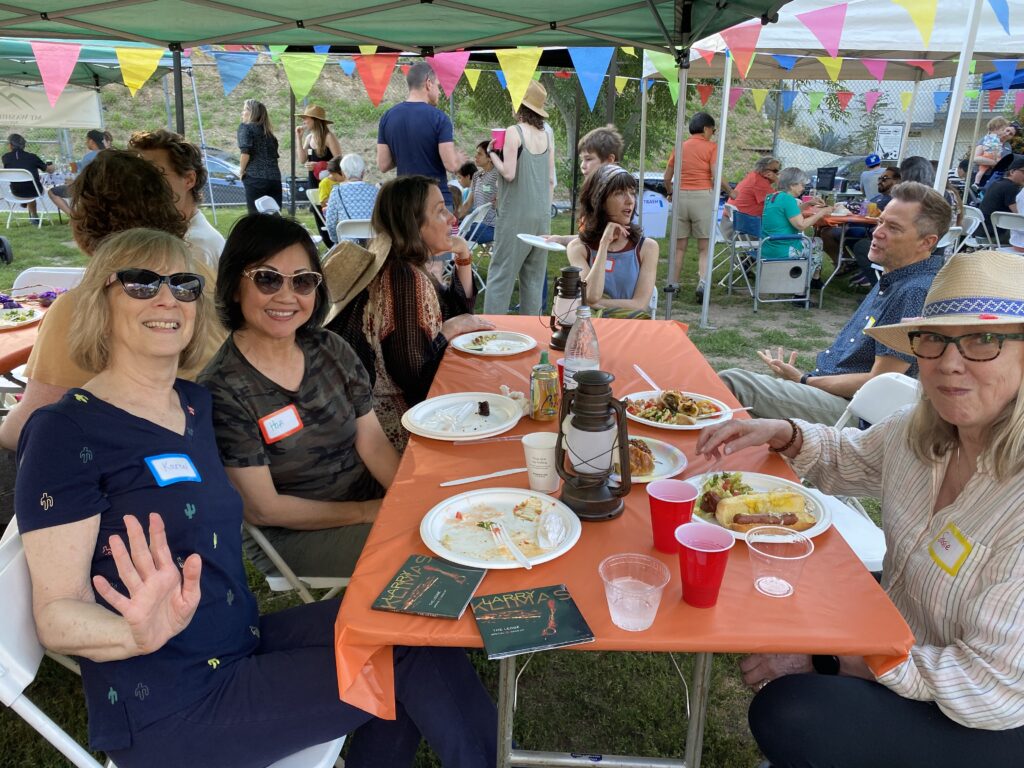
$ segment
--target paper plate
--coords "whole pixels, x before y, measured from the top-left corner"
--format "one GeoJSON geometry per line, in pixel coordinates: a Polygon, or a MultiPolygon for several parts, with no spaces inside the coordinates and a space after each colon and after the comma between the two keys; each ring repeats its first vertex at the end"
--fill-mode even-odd
{"type": "MultiPolygon", "coordinates": [[[[817,519],[816,525],[800,533],[812,538],[821,534],[832,526],[832,514],[830,509],[809,489],[798,483],[771,475],[746,471],[740,472],[744,482],[752,488],[754,492],[764,492],[776,490],[794,491],[804,496],[807,511],[817,519]]],[[[700,489],[710,474],[719,474],[723,472],[732,472],[737,470],[722,469],[712,473],[707,473],[685,479],[700,489]]],[[[692,521],[719,526],[717,522],[706,520],[697,513],[700,500],[698,496],[698,504],[692,517],[692,521]]],[[[746,533],[729,530],[730,534],[739,541],[746,541],[746,533]]]]}
{"type": "Polygon", "coordinates": [[[25,307],[21,308],[0,310],[0,331],[12,330],[33,324],[37,322],[42,318],[43,314],[40,310],[32,308],[25,307]]]}
{"type": "Polygon", "coordinates": [[[546,240],[541,236],[522,233],[517,235],[520,240],[535,247],[551,251],[565,251],[566,247],[560,243],[546,240]]]}
{"type": "Polygon", "coordinates": [[[521,406],[515,401],[502,395],[486,392],[466,392],[439,396],[423,401],[404,413],[401,420],[402,425],[413,434],[434,439],[453,441],[474,439],[498,435],[513,428],[522,415],[521,406]],[[490,415],[485,417],[478,414],[477,407],[480,402],[486,400],[490,406],[490,415]],[[454,420],[468,408],[468,414],[455,425],[454,420]]]}
{"type": "MultiPolygon", "coordinates": [[[[697,424],[687,425],[661,423],[636,416],[627,410],[626,414],[628,419],[653,427],[672,430],[699,430],[711,425],[720,423],[732,419],[732,413],[726,413],[717,417],[711,417],[700,420],[697,424]]],[[[703,394],[682,391],[681,394],[690,398],[710,401],[720,411],[728,411],[730,407],[721,401],[703,394]]],[[[655,397],[661,393],[655,390],[632,393],[623,397],[622,400],[642,400],[655,397]]]]}
{"type": "Polygon", "coordinates": [[[494,546],[487,530],[480,529],[481,535],[462,538],[445,530],[447,523],[455,518],[456,514],[479,510],[493,509],[505,516],[511,515],[515,506],[527,499],[534,498],[540,501],[544,511],[550,510],[559,515],[566,527],[567,535],[557,546],[540,554],[526,555],[533,566],[553,560],[571,549],[579,539],[582,529],[580,519],[563,503],[547,495],[526,489],[506,488],[489,488],[470,491],[448,498],[431,509],[421,521],[420,535],[427,547],[438,556],[457,564],[488,569],[513,569],[522,567],[510,554],[505,558],[487,559],[481,555],[494,546]]]}
{"type": "Polygon", "coordinates": [[[533,337],[522,333],[503,331],[482,331],[460,335],[451,341],[451,345],[458,350],[467,354],[490,357],[510,356],[520,354],[536,347],[537,343],[533,337]]]}
{"type": "MultiPolygon", "coordinates": [[[[684,471],[688,463],[686,456],[681,450],[666,442],[648,437],[631,437],[642,441],[650,448],[654,457],[655,468],[653,473],[645,475],[633,475],[630,481],[634,484],[648,483],[657,480],[672,478],[684,471]]],[[[610,476],[616,483],[621,480],[619,473],[614,473],[610,476]]]]}

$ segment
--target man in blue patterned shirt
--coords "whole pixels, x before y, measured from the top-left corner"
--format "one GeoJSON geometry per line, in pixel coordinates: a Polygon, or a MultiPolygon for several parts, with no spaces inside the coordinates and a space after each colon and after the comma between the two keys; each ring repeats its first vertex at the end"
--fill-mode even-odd
{"type": "Polygon", "coordinates": [[[905,182],[893,188],[891,202],[886,206],[872,235],[869,259],[882,268],[882,275],[829,348],[819,353],[814,370],[803,372],[795,366],[797,352],[786,353],[784,349],[759,351],[758,355],[775,376],[734,368],[721,372],[721,378],[743,405],[752,406],[752,415],[762,418],[799,418],[818,423],[833,424],[840,418],[853,394],[869,379],[886,372],[897,372],[914,376],[918,373],[915,359],[883,345],[862,332],[865,328],[899,322],[903,318],[919,315],[933,278],[943,264],[943,255],[932,255],[937,243],[947,231],[951,220],[951,208],[941,195],[925,185],[915,182],[905,182]]]}

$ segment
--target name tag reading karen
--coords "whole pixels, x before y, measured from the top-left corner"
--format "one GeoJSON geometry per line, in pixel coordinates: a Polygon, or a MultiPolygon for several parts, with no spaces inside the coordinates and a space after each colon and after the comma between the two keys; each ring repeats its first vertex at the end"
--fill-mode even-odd
{"type": "Polygon", "coordinates": [[[258,420],[260,429],[267,444],[274,443],[301,430],[304,426],[295,405],[291,404],[258,420]]]}
{"type": "Polygon", "coordinates": [[[148,457],[144,459],[159,486],[165,486],[181,482],[201,482],[200,474],[190,458],[184,454],[165,454],[156,456],[148,457]]]}
{"type": "Polygon", "coordinates": [[[973,548],[973,546],[953,523],[949,523],[932,543],[929,548],[929,554],[939,567],[955,578],[973,548]]]}

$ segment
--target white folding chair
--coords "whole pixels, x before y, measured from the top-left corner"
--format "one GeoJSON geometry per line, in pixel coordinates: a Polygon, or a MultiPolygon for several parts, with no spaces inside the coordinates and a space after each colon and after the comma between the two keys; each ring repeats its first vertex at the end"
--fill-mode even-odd
{"type": "Polygon", "coordinates": [[[11,290],[26,293],[40,292],[38,289],[48,290],[56,288],[67,289],[73,288],[81,282],[85,269],[81,267],[31,267],[24,270],[16,276],[11,290]]]}
{"type": "MultiPolygon", "coordinates": [[[[31,581],[20,536],[6,537],[0,544],[0,604],[4,619],[0,624],[0,700],[66,757],[69,762],[78,768],[103,768],[86,750],[24,694],[25,690],[36,677],[44,652],[36,634],[32,609],[31,581]]],[[[269,768],[330,768],[335,765],[345,740],[343,736],[326,743],[312,746],[276,762],[269,768]]],[[[105,768],[116,768],[114,763],[108,759],[105,768]]]]}
{"type": "Polygon", "coordinates": [[[1020,213],[1006,212],[993,212],[991,215],[991,220],[993,227],[993,233],[997,248],[1001,248],[1002,244],[999,237],[999,233],[1000,229],[1013,231],[1015,230],[1024,231],[1024,214],[1020,213]]]}
{"type": "Polygon", "coordinates": [[[480,228],[476,228],[477,232],[473,231],[476,224],[481,223],[490,211],[492,207],[492,203],[485,203],[475,208],[460,222],[458,230],[458,235],[467,241],[472,251],[474,247],[480,244],[477,238],[470,235],[476,235],[480,228]]]}
{"type": "Polygon", "coordinates": [[[268,195],[255,199],[255,207],[259,213],[268,214],[280,214],[281,210],[280,206],[274,198],[268,195]]]}
{"type": "Polygon", "coordinates": [[[983,214],[978,207],[966,205],[963,210],[962,219],[964,227],[969,230],[969,235],[965,242],[972,247],[984,247],[992,245],[998,246],[998,242],[990,233],[983,214]]]}
{"type": "Polygon", "coordinates": [[[347,219],[338,222],[336,228],[337,238],[336,242],[340,242],[343,240],[368,240],[374,237],[370,219],[347,219]]]}
{"type": "Polygon", "coordinates": [[[946,234],[936,243],[935,250],[952,247],[950,257],[957,252],[963,229],[962,227],[957,226],[953,226],[948,229],[946,234]]]}
{"type": "MultiPolygon", "coordinates": [[[[920,397],[918,381],[906,375],[897,373],[884,373],[870,379],[860,387],[835,425],[840,430],[856,419],[873,424],[880,422],[899,409],[916,402],[920,397]]],[[[876,571],[881,570],[881,562],[886,549],[883,532],[872,521],[858,499],[851,497],[837,497],[853,514],[838,514],[846,510],[837,510],[833,517],[833,524],[869,570],[876,571]]]]}
{"type": "Polygon", "coordinates": [[[6,227],[9,228],[13,216],[17,213],[24,212],[27,219],[29,215],[27,208],[22,208],[26,203],[35,202],[37,210],[37,220],[34,225],[41,228],[44,216],[49,212],[47,204],[49,199],[30,171],[11,168],[13,169],[0,169],[0,198],[8,209],[8,217],[6,227]],[[10,187],[11,183],[29,183],[34,191],[33,195],[22,197],[14,194],[10,187]]]}
{"type": "Polygon", "coordinates": [[[327,234],[326,224],[323,211],[320,206],[319,201],[319,189],[306,189],[307,198],[310,203],[314,219],[317,225],[319,231],[323,234],[327,234]]]}
{"type": "Polygon", "coordinates": [[[330,599],[338,595],[350,582],[349,577],[329,577],[297,576],[257,526],[244,522],[244,530],[256,543],[272,563],[276,570],[265,574],[268,588],[275,592],[297,591],[303,601],[307,603],[317,602],[308,589],[325,589],[329,591],[320,599],[330,599]]]}
{"type": "Polygon", "coordinates": [[[983,219],[980,210],[971,206],[965,206],[961,219],[962,227],[962,236],[954,250],[954,255],[962,250],[969,245],[976,246],[977,242],[974,238],[975,232],[982,223],[983,219]]]}

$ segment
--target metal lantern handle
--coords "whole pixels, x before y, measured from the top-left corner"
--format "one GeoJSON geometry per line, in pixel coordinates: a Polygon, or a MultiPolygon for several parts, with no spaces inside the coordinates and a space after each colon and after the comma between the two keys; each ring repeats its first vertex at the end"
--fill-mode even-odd
{"type": "Polygon", "coordinates": [[[617,488],[612,488],[612,493],[617,497],[624,497],[631,491],[631,474],[629,458],[629,441],[625,408],[620,400],[611,397],[608,405],[614,410],[617,416],[619,463],[621,481],[617,488]]]}

